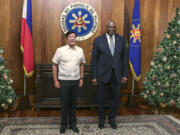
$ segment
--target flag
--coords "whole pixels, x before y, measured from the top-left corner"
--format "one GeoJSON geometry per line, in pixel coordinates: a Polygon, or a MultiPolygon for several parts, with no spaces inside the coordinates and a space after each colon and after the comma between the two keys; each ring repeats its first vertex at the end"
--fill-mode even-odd
{"type": "Polygon", "coordinates": [[[26,77],[28,77],[32,76],[34,67],[33,56],[33,52],[32,35],[32,15],[31,0],[24,0],[22,16],[21,29],[21,49],[23,53],[23,67],[26,77]]]}
{"type": "Polygon", "coordinates": [[[139,0],[135,0],[134,5],[132,21],[131,29],[130,34],[130,38],[129,55],[129,60],[130,66],[133,76],[135,79],[135,80],[139,81],[141,77],[141,35],[140,18],[140,5],[139,0]]]}

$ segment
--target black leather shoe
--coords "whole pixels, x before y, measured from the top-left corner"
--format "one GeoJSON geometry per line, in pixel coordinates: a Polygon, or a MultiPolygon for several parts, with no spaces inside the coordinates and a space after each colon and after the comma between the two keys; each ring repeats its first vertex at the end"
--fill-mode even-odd
{"type": "Polygon", "coordinates": [[[71,128],[73,132],[78,133],[79,133],[79,129],[74,125],[72,126],[70,126],[70,130],[71,128]]]}
{"type": "Polygon", "coordinates": [[[112,120],[109,120],[109,124],[111,125],[111,128],[116,129],[117,129],[117,125],[114,119],[110,119],[112,120]]]}
{"type": "Polygon", "coordinates": [[[66,126],[65,125],[61,125],[60,132],[60,134],[64,134],[66,129],[66,126]]]}
{"type": "Polygon", "coordinates": [[[103,127],[104,129],[104,119],[100,119],[99,121],[98,128],[102,129],[103,127]]]}

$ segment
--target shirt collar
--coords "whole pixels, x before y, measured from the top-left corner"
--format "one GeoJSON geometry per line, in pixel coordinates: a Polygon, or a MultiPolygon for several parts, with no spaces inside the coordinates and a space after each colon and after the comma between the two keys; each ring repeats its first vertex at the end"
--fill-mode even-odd
{"type": "MultiPolygon", "coordinates": [[[[108,40],[109,39],[111,38],[106,32],[106,36],[108,40]]],[[[113,34],[112,37],[114,40],[115,38],[115,34],[113,34]]]]}
{"type": "Polygon", "coordinates": [[[71,47],[69,47],[71,46],[67,44],[67,48],[69,49],[76,50],[76,46],[75,44],[73,48],[71,47]]]}

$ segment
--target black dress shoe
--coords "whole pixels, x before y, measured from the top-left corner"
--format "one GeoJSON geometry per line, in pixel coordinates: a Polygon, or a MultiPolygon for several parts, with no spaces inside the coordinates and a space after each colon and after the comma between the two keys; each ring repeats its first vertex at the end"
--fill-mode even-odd
{"type": "Polygon", "coordinates": [[[98,128],[102,129],[103,127],[104,129],[104,119],[100,119],[99,121],[98,128]]]}
{"type": "Polygon", "coordinates": [[[66,126],[65,125],[61,125],[60,132],[60,134],[64,134],[66,129],[66,126]]]}
{"type": "Polygon", "coordinates": [[[70,130],[71,128],[73,132],[78,133],[79,133],[79,129],[74,125],[72,126],[70,126],[70,130]]]}
{"type": "Polygon", "coordinates": [[[109,124],[111,125],[111,128],[116,129],[117,129],[117,125],[114,119],[110,119],[112,120],[109,120],[109,124]]]}

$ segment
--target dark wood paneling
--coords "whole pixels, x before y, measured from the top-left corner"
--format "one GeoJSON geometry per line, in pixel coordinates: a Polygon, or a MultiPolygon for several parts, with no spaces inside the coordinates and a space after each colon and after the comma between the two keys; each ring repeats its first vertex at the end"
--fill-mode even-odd
{"type": "Polygon", "coordinates": [[[112,18],[115,22],[117,25],[117,30],[116,32],[122,35],[124,35],[124,21],[125,15],[124,17],[125,5],[125,0],[112,0],[112,11],[111,15],[112,13],[112,18]]]}
{"type": "MultiPolygon", "coordinates": [[[[60,27],[60,17],[61,13],[66,6],[74,2],[77,2],[78,0],[32,0],[33,34],[34,54],[34,58],[35,64],[51,63],[51,60],[56,48],[64,44],[65,44],[65,40],[64,35],[60,27]]],[[[134,83],[136,84],[135,88],[139,89],[143,88],[143,81],[145,74],[149,69],[150,61],[152,60],[154,51],[158,45],[159,41],[163,38],[168,22],[174,18],[175,14],[175,8],[180,6],[180,0],[140,0],[141,14],[142,40],[142,78],[140,82],[134,83]]],[[[13,85],[17,93],[23,93],[23,81],[22,58],[22,54],[20,50],[20,36],[21,18],[22,12],[23,0],[18,0],[14,1],[10,0],[0,0],[0,47],[4,49],[4,58],[7,60],[9,69],[11,70],[11,76],[14,81],[13,85]]],[[[106,21],[112,18],[116,22],[117,26],[117,33],[124,35],[129,40],[129,35],[133,8],[134,0],[80,0],[80,1],[88,4],[92,6],[96,11],[98,15],[99,19],[99,25],[97,31],[94,36],[89,39],[85,41],[78,42],[77,44],[84,49],[87,64],[91,63],[90,62],[92,45],[94,38],[101,34],[103,34],[105,30],[106,21]]],[[[34,76],[28,79],[27,84],[27,89],[29,93],[35,93],[35,80],[34,76]]],[[[128,82],[128,89],[131,89],[131,78],[128,82]]]]}
{"type": "Polygon", "coordinates": [[[10,0],[1,0],[0,3],[0,44],[0,48],[4,49],[4,53],[3,55],[6,60],[7,60],[8,68],[10,69],[11,75],[12,78],[14,82],[13,86],[16,90],[20,90],[23,89],[23,79],[22,60],[22,54],[20,48],[20,33],[21,21],[22,9],[23,1],[21,0],[12,1],[10,0]]]}
{"type": "MultiPolygon", "coordinates": [[[[141,22],[142,36],[142,40],[141,38],[142,44],[141,49],[141,53],[142,59],[141,57],[141,62],[143,66],[142,67],[142,79],[140,80],[143,80],[145,75],[145,72],[147,72],[148,68],[150,62],[149,62],[152,58],[152,50],[153,40],[154,30],[153,32],[154,22],[151,20],[153,20],[155,13],[154,15],[156,0],[152,0],[151,3],[151,4],[147,1],[141,1],[141,22]]],[[[136,84],[142,86],[143,82],[144,81],[141,81],[136,84]]]]}

